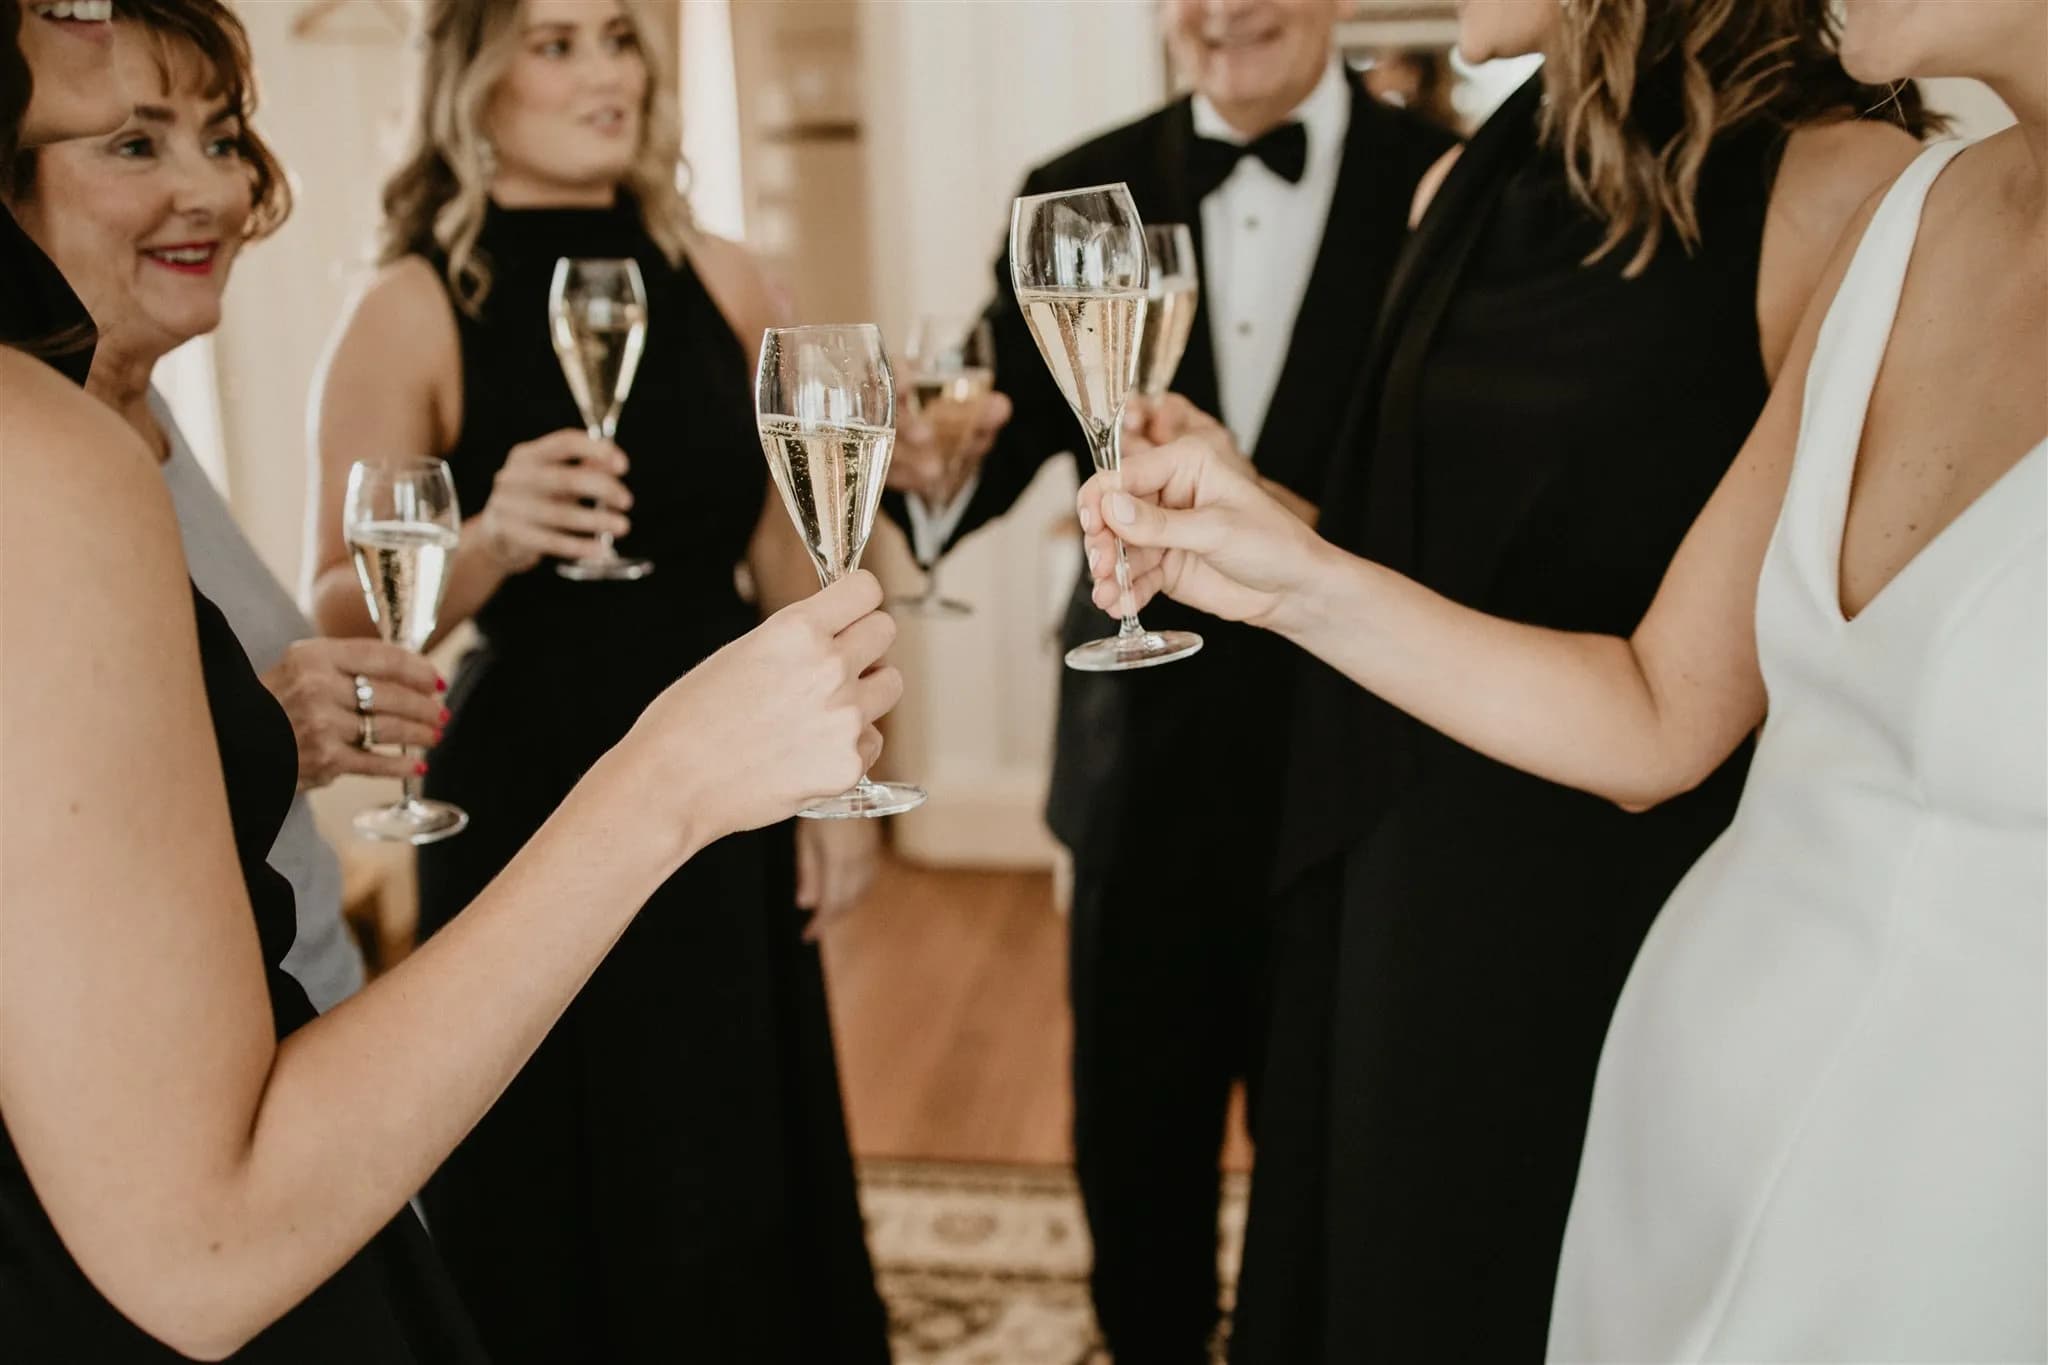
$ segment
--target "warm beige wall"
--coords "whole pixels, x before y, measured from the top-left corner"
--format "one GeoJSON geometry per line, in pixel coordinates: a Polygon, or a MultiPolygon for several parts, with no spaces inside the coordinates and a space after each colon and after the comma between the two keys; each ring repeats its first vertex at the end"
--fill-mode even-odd
{"type": "Polygon", "coordinates": [[[355,20],[336,22],[331,40],[296,38],[290,28],[301,7],[297,0],[233,0],[249,30],[263,84],[259,124],[292,173],[298,203],[292,218],[276,237],[249,250],[238,263],[216,344],[230,491],[236,513],[271,567],[288,585],[300,583],[308,458],[306,415],[310,384],[320,355],[349,295],[367,269],[378,183],[387,164],[410,61],[397,30],[355,20]]]}

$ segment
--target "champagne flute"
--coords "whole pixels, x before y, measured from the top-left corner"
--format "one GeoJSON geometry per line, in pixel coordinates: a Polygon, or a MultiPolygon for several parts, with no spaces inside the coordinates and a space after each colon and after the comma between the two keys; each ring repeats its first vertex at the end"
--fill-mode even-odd
{"type": "MultiPolygon", "coordinates": [[[[549,295],[549,324],[552,343],[588,433],[593,440],[612,440],[624,402],[631,390],[645,342],[648,320],[647,298],[638,265],[632,259],[562,258],[556,264],[549,295]]],[[[632,580],[646,576],[655,567],[649,559],[620,557],[609,531],[598,532],[599,552],[588,558],[558,562],[555,570],[563,577],[580,581],[632,580]]]]}
{"type": "MultiPolygon", "coordinates": [[[[345,495],[344,532],[372,620],[384,640],[418,653],[433,635],[459,533],[460,517],[452,476],[444,461],[427,459],[380,463],[357,461],[350,470],[345,495]]],[[[450,803],[422,799],[418,775],[406,776],[398,803],[357,813],[353,828],[366,837],[420,845],[450,837],[467,826],[469,815],[450,803]]]]}
{"type": "Polygon", "coordinates": [[[1199,301],[1200,275],[1190,228],[1184,223],[1162,223],[1144,227],[1150,268],[1146,308],[1139,351],[1138,387],[1143,397],[1156,399],[1167,392],[1189,340],[1199,301]]]}
{"type": "MultiPolygon", "coordinates": [[[[945,468],[935,503],[917,492],[905,496],[922,517],[945,525],[955,521],[970,478],[965,456],[974,438],[976,416],[994,384],[994,345],[987,320],[923,316],[915,324],[905,358],[910,372],[907,388],[910,412],[931,424],[945,468]]],[[[927,560],[919,544],[918,562],[926,581],[920,595],[892,603],[890,608],[916,614],[957,617],[973,614],[969,605],[942,595],[937,584],[938,546],[927,560]]]]}
{"type": "MultiPolygon", "coordinates": [[[[768,329],[763,336],[756,382],[758,431],[771,476],[823,583],[830,585],[858,567],[883,491],[895,435],[893,382],[878,329],[869,324],[768,329]]],[[[913,810],[927,799],[923,788],[903,783],[876,783],[865,775],[849,792],[805,806],[798,816],[822,819],[871,818],[913,810]]]]}
{"type": "MultiPolygon", "coordinates": [[[[1122,413],[1137,372],[1140,335],[1147,309],[1148,265],[1143,227],[1124,183],[1016,199],[1010,229],[1010,270],[1018,304],[1056,382],[1081,423],[1096,468],[1118,482],[1122,413]]],[[[1123,595],[1119,634],[1080,645],[1066,654],[1066,666],[1084,671],[1120,671],[1154,666],[1193,655],[1203,646],[1200,635],[1184,631],[1148,632],[1138,620],[1129,589],[1129,569],[1121,540],[1116,547],[1116,579],[1123,595]]]]}

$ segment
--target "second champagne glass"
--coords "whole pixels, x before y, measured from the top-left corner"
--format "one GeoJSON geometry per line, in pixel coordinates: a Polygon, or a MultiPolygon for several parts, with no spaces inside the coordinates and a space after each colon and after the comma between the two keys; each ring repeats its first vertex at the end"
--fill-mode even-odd
{"type": "Polygon", "coordinates": [[[1138,388],[1145,398],[1157,398],[1167,392],[1187,346],[1199,303],[1200,275],[1190,228],[1182,223],[1147,224],[1145,233],[1149,264],[1147,306],[1142,331],[1138,372],[1138,388]]]}
{"type": "MultiPolygon", "coordinates": [[[[967,461],[979,410],[994,386],[994,345],[987,320],[924,316],[917,321],[905,354],[907,409],[930,424],[944,464],[943,480],[931,499],[914,492],[905,495],[917,515],[944,526],[956,521],[961,502],[968,497],[971,471],[967,461]]],[[[891,603],[891,609],[932,616],[964,616],[972,613],[972,607],[941,594],[937,583],[940,549],[914,545],[926,585],[920,595],[891,603]]]]}
{"type": "MultiPolygon", "coordinates": [[[[589,435],[594,440],[611,440],[637,371],[648,327],[647,297],[638,265],[632,259],[563,258],[558,258],[549,295],[549,322],[551,341],[589,435]]],[[[599,553],[589,558],[557,562],[556,571],[563,577],[581,581],[634,580],[645,576],[655,568],[651,560],[619,556],[609,532],[598,532],[599,553]]]]}
{"type": "MultiPolygon", "coordinates": [[[[384,640],[418,653],[434,635],[461,522],[452,476],[444,461],[355,462],[349,473],[344,504],[344,533],[372,620],[384,640]]],[[[458,806],[421,797],[419,776],[406,776],[398,803],[359,812],[353,826],[363,836],[418,845],[442,840],[464,829],[469,817],[458,806]]]]}
{"type": "MultiPolygon", "coordinates": [[[[1149,274],[1143,226],[1124,183],[1021,198],[1014,202],[1010,234],[1010,270],[1018,303],[1055,381],[1080,421],[1096,468],[1116,479],[1120,468],[1122,414],[1137,372],[1149,274]]],[[[1122,592],[1122,620],[1117,635],[1078,646],[1066,653],[1066,666],[1084,671],[1118,671],[1149,667],[1193,656],[1203,645],[1200,635],[1185,631],[1147,631],[1138,620],[1129,589],[1129,569],[1121,540],[1116,547],[1116,580],[1122,592]]]]}
{"type": "MultiPolygon", "coordinates": [[[[879,331],[871,324],[770,328],[763,335],[756,381],[758,430],[771,476],[824,585],[836,582],[858,567],[882,494],[895,437],[894,390],[879,331]]],[[[865,775],[853,789],[799,810],[800,817],[828,819],[871,818],[907,812],[925,803],[926,791],[912,784],[874,782],[865,775]]]]}

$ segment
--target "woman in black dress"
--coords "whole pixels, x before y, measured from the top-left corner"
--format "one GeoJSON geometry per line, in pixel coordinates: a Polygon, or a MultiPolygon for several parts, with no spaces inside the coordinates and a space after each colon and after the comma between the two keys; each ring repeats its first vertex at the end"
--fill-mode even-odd
{"type": "MultiPolygon", "coordinates": [[[[1918,133],[1917,105],[1854,85],[1834,60],[1828,7],[1817,0],[1741,4],[1508,0],[1461,7],[1460,47],[1473,60],[1544,51],[1547,64],[1423,185],[1428,207],[1396,271],[1352,422],[1355,459],[1336,462],[1317,525],[1322,536],[1486,613],[1565,630],[1627,634],[1642,616],[1683,536],[1749,432],[1840,226],[1916,150],[1912,136],[1853,115],[1899,109],[1918,133]]],[[[1232,1360],[1244,1363],[1539,1359],[1595,1068],[1608,1019],[1642,937],[1673,885],[1731,818],[1747,762],[1746,747],[1688,794],[1641,815],[1484,757],[1401,715],[1322,663],[1305,658],[1291,705],[1272,1024],[1232,1360]]]]}
{"type": "MultiPolygon", "coordinates": [[[[428,7],[419,147],[386,187],[386,265],[344,328],[320,395],[322,623],[336,633],[370,629],[339,533],[338,502],[348,462],[375,448],[427,449],[449,460],[471,532],[454,568],[444,626],[469,616],[482,638],[453,681],[446,737],[431,755],[427,789],[470,813],[468,830],[420,850],[421,928],[430,935],[503,869],[535,827],[667,680],[749,629],[760,615],[734,584],[743,558],[764,603],[812,592],[817,578],[770,488],[752,417],[752,348],[775,310],[745,253],[694,230],[673,188],[675,132],[632,10],[614,0],[444,0],[428,7]],[[558,257],[625,257],[637,261],[649,300],[646,348],[613,445],[587,438],[548,336],[549,283],[558,257]],[[638,581],[572,582],[557,562],[597,554],[588,535],[603,528],[654,569],[638,581]],[[446,133],[436,111],[476,109],[479,142],[446,133]]],[[[886,1360],[886,1326],[865,1250],[817,948],[803,940],[796,858],[825,848],[833,910],[857,894],[876,835],[869,822],[800,822],[720,842],[663,887],[519,1078],[423,1192],[425,1217],[497,1360],[886,1360]]]]}
{"type": "MultiPolygon", "coordinates": [[[[0,734],[8,759],[0,816],[6,834],[0,971],[0,1355],[19,1360],[166,1361],[193,1356],[267,1362],[481,1361],[478,1342],[406,1201],[504,1086],[630,921],[649,890],[712,840],[785,817],[807,798],[840,790],[880,748],[870,722],[901,687],[886,668],[853,684],[890,641],[877,583],[864,575],[795,607],[671,687],[587,776],[508,872],[448,929],[445,948],[422,952],[323,1018],[280,965],[296,931],[290,888],[265,860],[296,787],[292,730],[219,613],[189,587],[166,490],[132,430],[76,387],[91,356],[86,312],[4,210],[0,214],[0,556],[8,604],[0,616],[0,734]]],[[[113,132],[131,107],[112,77],[108,21],[0,0],[0,169],[20,147],[113,132]]]]}

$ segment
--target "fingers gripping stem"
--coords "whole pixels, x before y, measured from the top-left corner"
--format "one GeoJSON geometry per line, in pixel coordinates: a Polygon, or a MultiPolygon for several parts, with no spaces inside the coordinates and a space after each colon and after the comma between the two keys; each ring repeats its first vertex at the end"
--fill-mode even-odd
{"type": "MultiPolygon", "coordinates": [[[[1143,628],[1139,621],[1130,582],[1130,574],[1124,541],[1121,536],[1115,536],[1115,578],[1119,591],[1119,607],[1120,623],[1118,637],[1120,641],[1133,640],[1143,635],[1143,628]]],[[[1122,422],[1118,421],[1110,426],[1106,439],[1108,460],[1098,460],[1098,466],[1107,469],[1112,490],[1120,492],[1123,486],[1121,459],[1122,422]]]]}

